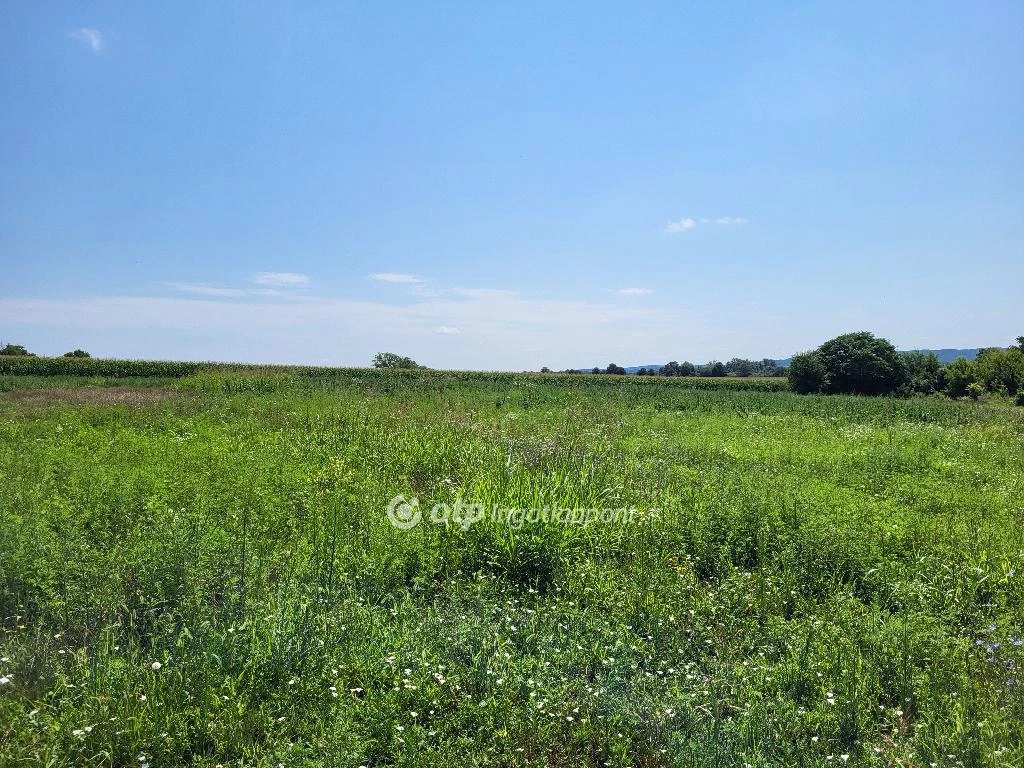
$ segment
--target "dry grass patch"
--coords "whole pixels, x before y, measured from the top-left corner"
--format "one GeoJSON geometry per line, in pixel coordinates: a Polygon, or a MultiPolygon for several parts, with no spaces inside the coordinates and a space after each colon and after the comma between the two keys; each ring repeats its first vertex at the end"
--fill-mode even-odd
{"type": "Polygon", "coordinates": [[[18,390],[0,394],[0,399],[14,402],[31,407],[43,407],[59,403],[97,405],[123,405],[131,407],[141,407],[168,400],[177,393],[167,388],[151,387],[147,388],[131,387],[74,387],[66,388],[32,389],[18,390]]]}

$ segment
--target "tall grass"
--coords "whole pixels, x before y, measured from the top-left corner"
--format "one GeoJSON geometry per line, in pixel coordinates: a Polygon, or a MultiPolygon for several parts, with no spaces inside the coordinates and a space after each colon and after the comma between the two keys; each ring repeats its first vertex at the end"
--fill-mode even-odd
{"type": "Polygon", "coordinates": [[[103,765],[605,765],[620,766],[919,765],[1010,766],[1024,763],[1024,706],[1017,678],[1024,632],[1023,419],[1013,408],[936,400],[901,401],[694,388],[665,380],[428,373],[203,370],[170,385],[178,395],[145,407],[60,402],[29,406],[10,399],[0,410],[0,715],[0,764],[103,765]],[[638,517],[628,525],[433,525],[397,531],[383,514],[389,498],[416,495],[423,507],[461,502],[503,507],[636,507],[638,517]]]}

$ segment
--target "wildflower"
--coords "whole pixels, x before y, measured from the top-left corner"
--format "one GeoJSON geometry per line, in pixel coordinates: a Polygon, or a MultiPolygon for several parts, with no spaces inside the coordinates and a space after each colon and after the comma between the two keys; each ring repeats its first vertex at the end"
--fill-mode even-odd
{"type": "Polygon", "coordinates": [[[150,666],[153,671],[157,671],[161,669],[163,667],[162,666],[161,662],[157,661],[153,661],[150,666]]]}
{"type": "Polygon", "coordinates": [[[4,676],[0,677],[0,686],[7,685],[12,683],[12,678],[9,674],[4,676]]]}

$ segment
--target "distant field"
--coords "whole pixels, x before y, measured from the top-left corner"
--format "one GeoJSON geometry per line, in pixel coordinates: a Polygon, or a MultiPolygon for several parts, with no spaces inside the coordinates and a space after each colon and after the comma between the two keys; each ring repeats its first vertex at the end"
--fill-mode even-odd
{"type": "Polygon", "coordinates": [[[118,360],[79,358],[0,357],[0,381],[6,376],[62,377],[149,378],[211,377],[223,381],[234,378],[246,381],[276,378],[281,381],[306,382],[310,385],[324,384],[333,388],[343,383],[382,379],[387,382],[410,381],[419,384],[423,382],[461,382],[466,381],[514,384],[524,378],[543,377],[546,382],[593,386],[621,385],[625,382],[654,386],[665,385],[707,389],[730,388],[744,390],[783,391],[789,389],[786,379],[778,377],[650,377],[583,374],[464,371],[320,367],[314,366],[256,365],[204,362],[118,360]]]}
{"type": "Polygon", "coordinates": [[[0,364],[0,765],[519,766],[1024,766],[1024,411],[996,403],[796,396],[779,380],[283,368],[11,358],[0,364]],[[569,521],[531,521],[524,510],[567,510],[569,521]],[[581,509],[621,517],[572,520],[581,509]]]}

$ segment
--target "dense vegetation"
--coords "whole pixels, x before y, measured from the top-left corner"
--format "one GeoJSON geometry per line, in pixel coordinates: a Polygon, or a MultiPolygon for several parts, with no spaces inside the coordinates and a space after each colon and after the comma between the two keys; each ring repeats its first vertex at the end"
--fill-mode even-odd
{"type": "Polygon", "coordinates": [[[985,392],[1017,398],[1019,404],[1024,404],[1024,399],[1018,396],[1024,388],[1024,337],[1017,337],[1018,346],[1007,349],[991,348],[979,350],[975,360],[959,358],[944,368],[934,353],[927,354],[919,352],[899,353],[891,343],[868,332],[858,332],[843,335],[826,342],[816,350],[793,356],[788,371],[788,379],[793,391],[800,393],[854,394],[863,395],[904,395],[944,393],[952,397],[970,396],[976,399],[985,392]]]}
{"type": "Polygon", "coordinates": [[[50,376],[0,377],[0,574],[0,764],[92,765],[713,766],[1015,766],[1024,763],[1024,704],[1018,678],[1024,627],[1024,413],[997,401],[831,397],[739,389],[716,380],[448,373],[416,370],[208,369],[189,375],[169,363],[157,379],[103,379],[105,360],[36,360],[50,376]],[[601,525],[422,524],[404,532],[389,525],[384,506],[398,493],[422,500],[520,507],[636,507],[633,523],[601,525]],[[89,379],[70,378],[53,364],[92,366],[89,379]]]}

